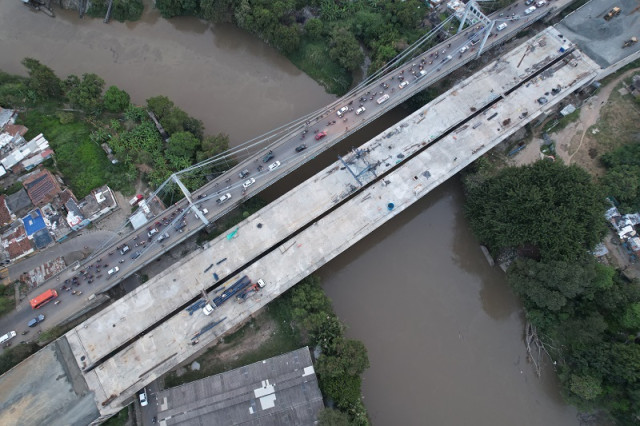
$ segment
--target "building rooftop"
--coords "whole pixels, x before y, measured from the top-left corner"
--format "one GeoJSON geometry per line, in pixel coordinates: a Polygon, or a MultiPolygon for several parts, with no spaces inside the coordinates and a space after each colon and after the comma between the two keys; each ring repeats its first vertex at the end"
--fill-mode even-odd
{"type": "Polygon", "coordinates": [[[296,425],[313,425],[324,406],[308,346],[288,353],[261,361],[210,377],[158,392],[158,420],[168,426],[241,424],[247,425],[276,426],[287,424],[296,425]]]}
{"type": "Polygon", "coordinates": [[[2,129],[5,125],[13,123],[13,119],[15,114],[15,111],[10,109],[5,109],[0,107],[0,129],[2,129]]]}
{"type": "Polygon", "coordinates": [[[31,177],[23,182],[23,184],[33,204],[37,206],[41,206],[50,202],[55,198],[55,196],[61,192],[61,188],[55,176],[49,171],[45,169],[37,175],[31,177]]]}
{"type": "Polygon", "coordinates": [[[4,127],[3,131],[13,136],[17,134],[21,136],[23,136],[27,133],[28,129],[28,128],[23,125],[12,124],[8,124],[4,127]]]}
{"type": "Polygon", "coordinates": [[[15,215],[19,216],[34,207],[25,189],[20,189],[19,191],[13,194],[7,196],[6,201],[9,208],[15,215]]]}
{"type": "Polygon", "coordinates": [[[30,236],[42,229],[45,229],[47,225],[46,224],[42,215],[40,209],[34,209],[27,215],[22,218],[23,224],[28,236],[30,236]]]}

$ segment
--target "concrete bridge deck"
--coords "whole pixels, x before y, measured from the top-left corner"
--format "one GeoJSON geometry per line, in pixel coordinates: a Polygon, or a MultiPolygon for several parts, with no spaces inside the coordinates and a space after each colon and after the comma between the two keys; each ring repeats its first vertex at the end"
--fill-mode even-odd
{"type": "MultiPolygon", "coordinates": [[[[365,188],[342,205],[298,234],[293,239],[243,270],[239,275],[247,275],[253,279],[263,278],[268,284],[259,294],[242,305],[230,300],[208,317],[199,311],[190,317],[184,310],[173,316],[152,331],[114,355],[85,375],[88,386],[94,391],[96,403],[110,402],[101,410],[105,414],[119,409],[133,393],[197,351],[200,347],[191,345],[191,337],[212,321],[224,320],[200,338],[200,345],[206,345],[244,321],[254,312],[403,210],[414,202],[570,93],[593,79],[598,70],[597,65],[583,55],[577,54],[552,67],[550,71],[515,90],[465,126],[449,134],[377,182],[365,188]],[[535,100],[559,85],[563,90],[545,105],[538,104],[535,100]],[[386,207],[390,201],[396,206],[391,212],[386,207]],[[507,119],[511,120],[508,125],[500,124],[507,119]]],[[[251,259],[248,254],[258,246],[266,247],[279,239],[273,235],[306,221],[305,207],[320,205],[329,207],[349,184],[354,184],[353,177],[336,163],[278,200],[263,211],[240,224],[237,238],[214,241],[205,251],[183,263],[174,273],[182,277],[180,281],[163,276],[145,286],[145,297],[135,296],[118,302],[103,315],[128,314],[114,328],[129,328],[130,335],[142,330],[138,325],[147,322],[148,309],[156,309],[156,301],[169,302],[156,299],[157,290],[180,286],[178,292],[196,294],[200,287],[194,276],[223,256],[229,258],[223,265],[229,268],[251,259]],[[297,214],[305,218],[299,221],[297,214]]],[[[537,52],[537,61],[530,61],[531,66],[539,62],[541,56],[550,62],[565,43],[552,28],[503,59],[487,67],[481,74],[496,81],[487,85],[487,80],[474,77],[460,84],[402,122],[391,131],[374,138],[369,144],[379,145],[368,154],[381,153],[389,159],[382,168],[394,167],[398,153],[406,156],[406,148],[423,146],[434,133],[434,122],[423,117],[430,115],[446,127],[446,117],[454,117],[456,111],[469,111],[484,89],[484,98],[489,99],[493,87],[504,88],[506,70],[517,66],[526,50],[537,52]]],[[[99,326],[92,320],[70,332],[66,337],[76,357],[86,356],[84,349],[89,344],[100,350],[107,323],[99,326]]],[[[110,341],[117,337],[109,334],[110,341]]]]}
{"type": "MultiPolygon", "coordinates": [[[[376,175],[388,174],[353,194],[351,185],[358,186],[353,176],[337,162],[240,224],[236,239],[227,240],[224,236],[211,242],[202,252],[194,253],[170,271],[159,276],[67,334],[62,340],[67,341],[77,364],[67,368],[67,380],[78,379],[76,372],[97,362],[97,367],[81,375],[87,388],[103,417],[116,412],[141,388],[248,318],[251,314],[390,219],[570,93],[593,79],[599,69],[590,59],[578,53],[558,62],[547,71],[507,94],[515,85],[513,78],[529,77],[543,62],[547,64],[558,58],[560,48],[567,44],[554,29],[548,29],[527,43],[458,85],[400,123],[369,141],[362,149],[370,149],[365,158],[369,164],[378,164],[376,175]],[[230,300],[208,317],[197,311],[191,316],[183,310],[172,316],[137,340],[103,360],[106,355],[193,297],[212,282],[211,274],[215,272],[221,277],[228,275],[264,251],[263,247],[272,247],[310,220],[311,225],[239,273],[267,281],[267,287],[243,304],[230,300]],[[222,320],[220,324],[201,336],[199,345],[191,345],[191,337],[209,323],[222,320]],[[535,100],[559,85],[563,89],[557,96],[548,96],[549,103],[541,106],[535,100]],[[474,107],[478,111],[495,101],[493,105],[446,135],[440,136],[466,119],[474,107]],[[343,198],[348,199],[315,222],[307,216],[309,209],[314,217],[327,211],[343,198]],[[386,206],[390,201],[396,206],[390,212],[386,206]],[[211,264],[215,266],[205,274],[204,270],[211,264]],[[437,141],[427,148],[430,141],[439,137],[437,141]],[[228,259],[219,265],[215,265],[222,258],[228,259]]],[[[26,385],[14,392],[0,382],[0,398],[21,408],[11,412],[5,404],[0,413],[0,421],[13,420],[26,413],[31,396],[26,385]]],[[[51,416],[35,418],[29,423],[57,423],[51,416]]],[[[32,381],[31,393],[39,390],[36,377],[22,377],[25,382],[32,381]]],[[[15,377],[15,369],[4,375],[3,384],[15,377]]],[[[26,362],[40,362],[38,353],[26,362]]],[[[372,181],[373,174],[362,175],[365,181],[372,181]]],[[[353,167],[364,166],[357,160],[353,167]]]]}
{"type": "MultiPolygon", "coordinates": [[[[136,289],[119,300],[111,307],[98,313],[70,332],[67,337],[82,367],[90,367],[104,357],[198,295],[200,291],[214,285],[213,272],[223,279],[321,215],[345,198],[360,189],[360,183],[337,161],[239,225],[238,236],[230,241],[223,235],[207,244],[204,251],[191,253],[179,266],[165,271],[150,282],[136,289]],[[223,258],[228,259],[219,265],[214,265],[223,258]],[[212,269],[204,272],[213,263],[212,269]]],[[[520,49],[480,71],[396,126],[361,146],[360,150],[366,152],[360,160],[354,160],[354,153],[344,156],[345,161],[356,161],[352,168],[356,172],[365,168],[367,162],[375,173],[366,173],[358,179],[363,185],[396,165],[401,158],[406,158],[423,148],[434,139],[463,122],[472,112],[481,110],[513,87],[562,55],[560,47],[570,48],[571,44],[560,38],[555,31],[548,30],[535,37],[520,49]],[[405,138],[388,137],[405,129],[409,132],[405,138]]],[[[476,138],[486,140],[484,126],[475,129],[476,138]]],[[[497,123],[506,117],[500,117],[492,122],[497,123]]],[[[532,84],[540,84],[537,78],[532,84]]]]}

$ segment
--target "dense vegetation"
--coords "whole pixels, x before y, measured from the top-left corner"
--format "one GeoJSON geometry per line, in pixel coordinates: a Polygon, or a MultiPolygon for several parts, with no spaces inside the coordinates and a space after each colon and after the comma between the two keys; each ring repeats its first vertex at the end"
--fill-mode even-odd
{"type": "MultiPolygon", "coordinates": [[[[226,135],[205,136],[202,123],[187,114],[162,95],[148,99],[147,108],[155,113],[170,137],[167,143],[162,139],[145,109],[131,104],[130,97],[125,91],[113,86],[104,90],[105,82],[101,77],[90,73],[80,76],[70,75],[63,81],[49,68],[35,59],[27,58],[22,62],[30,74],[27,79],[0,73],[0,106],[18,108],[23,111],[18,120],[30,129],[27,138],[43,133],[56,153],[54,165],[78,197],[84,197],[93,189],[105,184],[127,193],[133,192],[133,185],[139,176],[154,186],[159,185],[173,173],[226,150],[229,142],[226,135]],[[108,144],[119,161],[115,164],[109,161],[101,146],[108,144]]],[[[207,175],[219,172],[218,168],[212,166],[195,175],[184,177],[184,184],[191,188],[201,187],[207,175]]]]}
{"type": "Polygon", "coordinates": [[[560,162],[539,161],[530,166],[503,169],[495,173],[482,161],[475,166],[474,173],[466,178],[468,201],[465,207],[474,233],[496,253],[519,253],[508,269],[508,282],[523,301],[528,321],[533,325],[546,351],[554,362],[566,399],[584,411],[603,410],[616,418],[620,424],[633,424],[640,413],[640,345],[636,337],[640,331],[640,289],[637,282],[627,283],[613,268],[598,263],[589,252],[602,238],[604,230],[604,191],[591,181],[588,173],[575,166],[566,166],[560,162]]]}
{"type": "Polygon", "coordinates": [[[601,180],[606,190],[608,195],[612,196],[620,203],[619,208],[623,213],[634,213],[640,211],[640,146],[637,142],[625,145],[613,151],[602,156],[601,161],[608,170],[601,180]]]}

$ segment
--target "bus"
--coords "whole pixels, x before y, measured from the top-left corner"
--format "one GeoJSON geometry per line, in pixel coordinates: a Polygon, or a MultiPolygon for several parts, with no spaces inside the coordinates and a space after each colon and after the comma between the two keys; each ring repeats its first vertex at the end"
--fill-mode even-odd
{"type": "Polygon", "coordinates": [[[30,300],[31,307],[34,309],[38,309],[45,304],[54,299],[59,295],[55,290],[51,289],[46,291],[38,296],[30,300]]]}

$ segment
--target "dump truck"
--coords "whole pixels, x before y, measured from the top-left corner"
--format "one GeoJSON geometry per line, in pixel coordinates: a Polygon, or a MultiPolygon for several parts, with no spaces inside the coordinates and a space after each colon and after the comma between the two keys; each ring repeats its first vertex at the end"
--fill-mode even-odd
{"type": "Polygon", "coordinates": [[[621,9],[618,7],[613,7],[606,15],[605,13],[604,19],[608,21],[621,13],[621,9]]]}
{"type": "Polygon", "coordinates": [[[633,37],[628,40],[625,41],[622,47],[624,48],[629,47],[638,42],[637,37],[633,37]]]}

